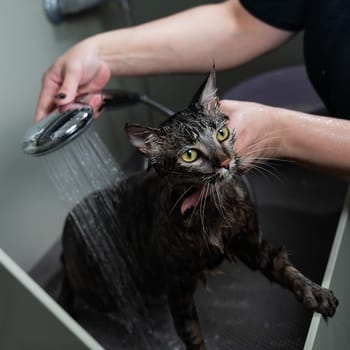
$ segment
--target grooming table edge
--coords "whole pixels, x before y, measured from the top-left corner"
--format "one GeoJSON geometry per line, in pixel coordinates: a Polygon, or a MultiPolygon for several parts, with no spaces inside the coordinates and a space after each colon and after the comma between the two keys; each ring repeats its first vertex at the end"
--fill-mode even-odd
{"type": "Polygon", "coordinates": [[[335,350],[350,349],[350,327],[348,321],[348,317],[350,310],[350,304],[348,299],[350,294],[350,283],[348,271],[350,264],[350,205],[350,188],[348,188],[342,211],[325,273],[322,284],[323,287],[331,289],[336,294],[339,299],[340,303],[337,309],[336,315],[328,322],[322,318],[320,314],[314,314],[310,325],[304,348],[304,350],[327,350],[331,349],[335,350]]]}

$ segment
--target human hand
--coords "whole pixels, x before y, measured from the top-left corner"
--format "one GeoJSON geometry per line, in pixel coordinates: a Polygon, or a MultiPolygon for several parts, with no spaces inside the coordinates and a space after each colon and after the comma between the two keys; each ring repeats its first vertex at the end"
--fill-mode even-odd
{"type": "Polygon", "coordinates": [[[243,170],[247,170],[253,166],[258,164],[266,160],[273,159],[280,157],[282,153],[282,145],[284,129],[278,117],[278,113],[279,109],[277,108],[256,103],[230,100],[223,100],[220,102],[223,113],[229,117],[228,127],[236,134],[236,141],[234,147],[241,159],[241,166],[243,170]]]}
{"type": "Polygon", "coordinates": [[[273,107],[255,103],[226,100],[222,100],[221,109],[229,118],[228,126],[236,135],[235,149],[241,158],[242,170],[247,170],[268,159],[287,159],[323,170],[350,183],[350,164],[349,160],[350,148],[350,121],[341,119],[309,114],[288,109],[273,107]]]}
{"type": "MultiPolygon", "coordinates": [[[[87,39],[74,46],[62,55],[47,71],[43,76],[42,87],[37,106],[35,117],[35,121],[38,121],[50,113],[57,108],[62,109],[69,107],[71,103],[75,100],[76,96],[82,93],[90,92],[100,90],[106,85],[110,78],[111,74],[111,70],[99,55],[98,46],[94,43],[93,39],[87,39]]],[[[100,97],[96,95],[88,103],[95,109],[100,103],[100,97]]]]}

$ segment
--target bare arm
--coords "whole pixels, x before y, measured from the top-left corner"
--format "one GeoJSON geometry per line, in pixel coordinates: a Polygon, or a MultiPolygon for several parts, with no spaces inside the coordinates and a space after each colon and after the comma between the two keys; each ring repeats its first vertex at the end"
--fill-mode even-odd
{"type": "Polygon", "coordinates": [[[50,68],[44,75],[42,90],[39,99],[35,119],[39,120],[53,110],[56,105],[62,105],[73,100],[78,93],[101,89],[106,85],[111,75],[131,75],[169,73],[173,72],[208,71],[211,67],[214,61],[218,69],[233,67],[248,61],[286,41],[293,33],[277,29],[262,22],[251,15],[241,6],[239,0],[231,0],[218,4],[200,6],[163,19],[130,28],[117,30],[99,34],[82,41],[63,54],[50,68]],[[60,98],[53,98],[60,92],[60,98]]]}
{"type": "Polygon", "coordinates": [[[303,163],[322,168],[335,174],[350,182],[350,121],[348,120],[316,116],[306,114],[287,110],[279,110],[281,122],[286,125],[284,135],[282,139],[281,152],[285,157],[297,160],[303,163]]]}
{"type": "Polygon", "coordinates": [[[110,66],[113,74],[135,74],[194,71],[209,71],[214,61],[219,70],[239,65],[279,45],[290,37],[292,33],[275,28],[264,23],[252,16],[243,8],[238,0],[232,0],[221,3],[201,6],[158,20],[129,29],[113,31],[99,35],[91,40],[97,40],[101,55],[110,66]]]}

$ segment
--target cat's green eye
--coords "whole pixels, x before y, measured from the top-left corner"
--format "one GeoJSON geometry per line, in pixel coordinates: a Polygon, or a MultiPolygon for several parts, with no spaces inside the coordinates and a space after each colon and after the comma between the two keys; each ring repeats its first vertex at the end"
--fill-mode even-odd
{"type": "Polygon", "coordinates": [[[194,162],[198,157],[198,152],[194,149],[188,149],[188,150],[183,153],[182,153],[181,157],[183,161],[190,163],[190,162],[194,162]]]}
{"type": "Polygon", "coordinates": [[[217,131],[216,137],[219,142],[223,142],[224,141],[228,138],[229,134],[229,129],[225,126],[223,127],[217,131]]]}

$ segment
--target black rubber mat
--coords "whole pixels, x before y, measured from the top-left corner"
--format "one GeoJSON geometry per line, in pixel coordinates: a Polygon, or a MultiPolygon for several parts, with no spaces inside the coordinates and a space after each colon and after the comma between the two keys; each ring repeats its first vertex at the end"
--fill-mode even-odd
{"type": "MultiPolygon", "coordinates": [[[[258,272],[249,271],[242,263],[233,264],[225,263],[222,267],[222,275],[209,277],[207,287],[200,286],[196,293],[196,301],[200,320],[209,350],[237,349],[242,350],[298,350],[303,348],[312,314],[304,310],[291,293],[277,285],[271,283],[258,272]]],[[[285,245],[288,250],[295,265],[306,275],[320,284],[327,263],[347,185],[332,178],[289,164],[275,163],[273,172],[278,178],[253,172],[248,178],[253,189],[258,210],[261,227],[264,233],[264,237],[276,246],[285,245]]],[[[107,349],[145,349],[147,345],[137,345],[137,340],[127,333],[114,316],[99,314],[81,303],[76,314],[76,319],[107,349]]],[[[173,326],[164,300],[157,300],[152,305],[151,312],[155,325],[150,349],[184,349],[174,332],[173,326]]],[[[55,297],[60,280],[59,275],[59,242],[30,273],[48,292],[55,297]]]]}

